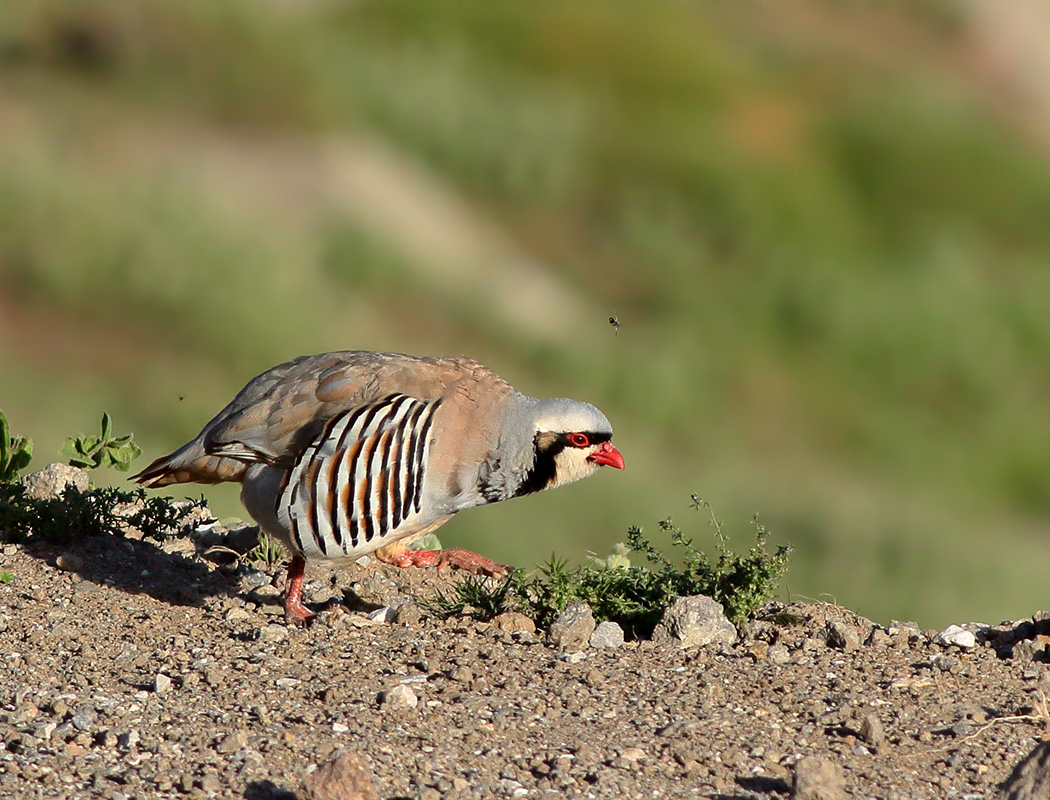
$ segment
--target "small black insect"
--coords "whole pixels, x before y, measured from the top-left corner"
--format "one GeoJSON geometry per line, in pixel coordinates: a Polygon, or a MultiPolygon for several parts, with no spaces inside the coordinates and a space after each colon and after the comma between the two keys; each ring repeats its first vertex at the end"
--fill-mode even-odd
{"type": "Polygon", "coordinates": [[[609,324],[613,327],[615,331],[615,335],[619,335],[618,334],[621,324],[617,316],[609,316],[609,324]]]}

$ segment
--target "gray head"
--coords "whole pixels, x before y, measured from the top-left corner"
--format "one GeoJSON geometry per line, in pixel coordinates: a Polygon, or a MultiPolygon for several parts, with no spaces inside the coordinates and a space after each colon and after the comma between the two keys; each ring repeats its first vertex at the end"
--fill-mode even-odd
{"type": "Polygon", "coordinates": [[[603,465],[624,469],[624,458],[611,444],[612,426],[601,411],[588,403],[562,398],[535,400],[531,410],[533,460],[515,494],[521,495],[565,484],[591,475],[603,465]]]}

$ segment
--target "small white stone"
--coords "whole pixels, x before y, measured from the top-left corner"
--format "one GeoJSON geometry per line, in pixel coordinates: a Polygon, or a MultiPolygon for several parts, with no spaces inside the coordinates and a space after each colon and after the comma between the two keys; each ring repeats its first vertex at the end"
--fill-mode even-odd
{"type": "Polygon", "coordinates": [[[557,655],[557,659],[571,664],[576,664],[587,658],[587,654],[581,651],[575,651],[577,652],[565,653],[561,653],[557,655]]]}
{"type": "Polygon", "coordinates": [[[335,733],[343,733],[348,732],[349,728],[345,725],[337,722],[332,724],[332,731],[335,733]]]}
{"type": "Polygon", "coordinates": [[[162,673],[157,673],[154,679],[152,687],[154,692],[158,694],[162,694],[168,691],[171,687],[171,678],[162,673]]]}
{"type": "Polygon", "coordinates": [[[381,703],[395,709],[414,708],[418,703],[418,698],[414,691],[408,686],[403,684],[399,684],[391,689],[382,693],[380,697],[381,703]]]}
{"type": "Polygon", "coordinates": [[[301,684],[301,680],[294,678],[278,678],[275,682],[278,687],[285,688],[289,688],[297,686],[301,684]]]}
{"type": "Polygon", "coordinates": [[[970,649],[976,646],[976,636],[971,632],[964,629],[957,625],[950,625],[935,636],[934,642],[945,645],[954,645],[961,648],[970,649]]]}
{"type": "Polygon", "coordinates": [[[381,623],[392,623],[395,618],[395,609],[388,606],[384,606],[369,613],[366,617],[370,620],[381,623]]]}

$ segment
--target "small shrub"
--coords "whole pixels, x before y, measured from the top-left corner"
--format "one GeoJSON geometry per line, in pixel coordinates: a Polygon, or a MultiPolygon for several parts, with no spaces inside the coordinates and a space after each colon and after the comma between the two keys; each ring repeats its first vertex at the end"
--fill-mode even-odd
{"type": "Polygon", "coordinates": [[[32,440],[24,437],[14,437],[10,436],[8,421],[4,412],[0,409],[0,481],[11,481],[15,479],[20,471],[26,468],[31,460],[33,452],[33,445],[32,440]]]}
{"type": "Polygon", "coordinates": [[[80,434],[68,437],[60,450],[60,455],[67,460],[70,465],[86,469],[96,468],[102,466],[111,466],[119,471],[125,472],[129,470],[133,461],[141,454],[141,449],[132,441],[133,433],[118,437],[112,435],[112,421],[110,415],[104,411],[101,422],[101,435],[97,436],[80,434]]]}
{"type": "Polygon", "coordinates": [[[499,583],[473,575],[458,582],[450,593],[420,604],[429,613],[444,618],[460,615],[486,621],[507,610],[517,610],[533,618],[539,628],[547,629],[569,602],[588,602],[597,621],[617,621],[631,639],[649,637],[666,609],[678,597],[704,594],[721,603],[729,619],[738,624],[754,616],[774,595],[787,567],[790,548],[782,546],[772,553],[765,551],[769,531],[754,518],[756,544],[744,555],[732,554],[722,528],[707,502],[691,495],[694,510],[707,509],[717,542],[718,556],[713,562],[689,540],[670,518],[658,523],[670,536],[671,544],[681,556],[679,567],[646,539],[640,527],[629,528],[626,543],[615,545],[609,557],[572,569],[554,556],[529,580],[517,569],[499,583]],[[631,565],[630,554],[643,555],[649,566],[631,565]]]}
{"type": "Polygon", "coordinates": [[[161,540],[177,536],[183,520],[196,509],[204,506],[204,499],[194,501],[190,506],[178,507],[167,497],[147,497],[144,489],[138,489],[130,492],[111,487],[82,491],[73,486],[67,486],[59,497],[36,499],[29,497],[21,484],[0,484],[0,533],[5,541],[20,541],[34,532],[51,544],[67,544],[85,537],[104,535],[123,536],[127,529],[137,529],[146,537],[161,540]]]}

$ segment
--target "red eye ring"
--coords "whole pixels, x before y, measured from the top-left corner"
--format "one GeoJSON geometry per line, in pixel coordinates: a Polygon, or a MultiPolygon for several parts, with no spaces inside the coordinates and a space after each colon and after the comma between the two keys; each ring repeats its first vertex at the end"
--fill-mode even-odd
{"type": "Polygon", "coordinates": [[[586,447],[590,445],[590,439],[586,434],[580,433],[573,433],[568,436],[569,441],[573,446],[581,448],[586,447]]]}

